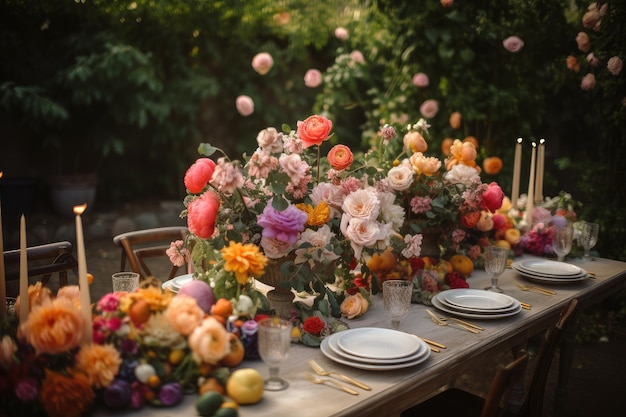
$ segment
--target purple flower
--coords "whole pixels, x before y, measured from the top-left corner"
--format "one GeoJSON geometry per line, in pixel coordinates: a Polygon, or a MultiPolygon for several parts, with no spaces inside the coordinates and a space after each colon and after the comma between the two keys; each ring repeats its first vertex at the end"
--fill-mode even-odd
{"type": "Polygon", "coordinates": [[[169,383],[162,386],[159,392],[159,399],[163,405],[168,406],[172,406],[178,404],[182,399],[183,391],[181,385],[176,382],[172,382],[174,383],[169,383]]]}
{"type": "Polygon", "coordinates": [[[144,386],[140,383],[136,381],[131,384],[131,391],[132,389],[131,398],[131,402],[130,406],[134,409],[138,409],[142,407],[145,403],[144,390],[144,386]]]}
{"type": "Polygon", "coordinates": [[[119,379],[115,379],[105,390],[103,396],[104,401],[107,406],[112,408],[119,409],[126,407],[131,404],[131,396],[132,392],[130,384],[127,382],[119,379]]]}
{"type": "Polygon", "coordinates": [[[38,383],[36,379],[31,377],[27,377],[18,381],[15,387],[15,394],[17,398],[24,402],[29,402],[34,400],[38,397],[39,389],[38,383]]]}
{"type": "Polygon", "coordinates": [[[567,219],[564,216],[560,215],[554,215],[551,220],[551,222],[554,226],[558,228],[562,228],[566,226],[568,223],[567,219]]]}
{"type": "Polygon", "coordinates": [[[270,201],[264,209],[262,214],[258,216],[257,222],[263,229],[262,236],[268,238],[273,238],[293,244],[297,241],[298,233],[303,231],[306,223],[308,219],[308,215],[291,204],[284,211],[279,211],[275,209],[270,201]]]}
{"type": "Polygon", "coordinates": [[[132,355],[136,354],[138,349],[136,341],[128,339],[124,339],[122,342],[121,348],[123,352],[127,354],[132,355]]]}
{"type": "Polygon", "coordinates": [[[241,329],[242,333],[248,336],[250,336],[256,334],[258,330],[258,323],[254,320],[246,320],[241,327],[241,329]]]}

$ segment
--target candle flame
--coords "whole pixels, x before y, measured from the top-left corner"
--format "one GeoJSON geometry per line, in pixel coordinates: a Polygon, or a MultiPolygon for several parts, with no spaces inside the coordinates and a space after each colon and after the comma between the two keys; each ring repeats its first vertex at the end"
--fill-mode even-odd
{"type": "Polygon", "coordinates": [[[75,206],[73,208],[73,212],[78,215],[81,215],[86,210],[87,206],[87,205],[85,202],[84,204],[75,206]]]}
{"type": "Polygon", "coordinates": [[[4,177],[3,176],[3,171],[0,171],[0,178],[4,177]]]}
{"type": "Polygon", "coordinates": [[[541,140],[540,138],[540,145],[544,145],[546,141],[543,137],[541,140]]]}
{"type": "Polygon", "coordinates": [[[532,143],[532,147],[535,148],[537,147],[537,144],[534,140],[532,143]]]}
{"type": "Polygon", "coordinates": [[[517,140],[518,145],[519,144],[522,144],[523,140],[520,136],[517,140]]]}

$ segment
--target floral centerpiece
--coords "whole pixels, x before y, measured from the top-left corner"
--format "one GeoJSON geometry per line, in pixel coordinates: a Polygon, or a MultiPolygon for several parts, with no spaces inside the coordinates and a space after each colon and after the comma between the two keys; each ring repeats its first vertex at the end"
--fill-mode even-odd
{"type": "MultiPolygon", "coordinates": [[[[322,147],[331,138],[332,122],[319,114],[298,123],[296,131],[285,125],[280,133],[276,128],[263,129],[257,136],[258,147],[252,155],[243,157],[243,161],[231,160],[223,154],[214,162],[210,157],[221,151],[209,144],[201,144],[198,151],[205,156],[196,161],[185,174],[185,184],[189,193],[184,202],[193,246],[191,258],[198,273],[197,278],[210,282],[219,297],[233,298],[242,293],[254,293],[253,278],[263,280],[269,269],[279,268],[280,280],[273,285],[313,298],[313,304],[296,303],[297,309],[293,314],[303,321],[319,312],[325,317],[357,317],[367,312],[369,295],[378,291],[380,282],[388,277],[413,279],[420,264],[410,259],[419,258],[425,234],[438,236],[436,257],[446,257],[465,250],[477,259],[480,254],[480,242],[471,233],[483,233],[478,228],[483,212],[493,212],[501,206],[503,194],[497,183],[485,184],[480,179],[476,148],[472,142],[453,141],[446,161],[426,156],[428,125],[423,119],[406,130],[403,140],[398,140],[395,127],[383,126],[367,153],[355,153],[346,145],[336,144],[323,156],[322,147]],[[376,261],[387,252],[388,263],[376,261]]],[[[443,289],[450,282],[441,282],[443,289]]]]}

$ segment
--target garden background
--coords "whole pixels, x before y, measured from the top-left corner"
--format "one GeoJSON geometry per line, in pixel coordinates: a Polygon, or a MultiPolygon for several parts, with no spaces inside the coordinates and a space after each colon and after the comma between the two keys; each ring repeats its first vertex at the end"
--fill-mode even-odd
{"type": "Polygon", "coordinates": [[[98,175],[96,209],[132,201],[181,200],[184,196],[183,174],[196,157],[199,143],[208,142],[226,149],[234,159],[254,149],[257,131],[269,126],[292,125],[314,113],[323,113],[334,121],[334,141],[365,149],[383,122],[404,124],[418,122],[423,101],[436,100],[439,111],[427,121],[431,124],[428,153],[439,157],[442,139],[474,136],[480,144],[480,158],[497,155],[505,162],[501,173],[492,177],[510,194],[515,139],[525,138],[520,192],[527,190],[531,140],[546,139],[545,196],[554,196],[564,190],[583,205],[576,209],[580,218],[601,223],[600,239],[596,249],[604,257],[626,260],[626,179],[622,164],[626,148],[626,73],[611,74],[606,67],[610,57],[626,58],[626,2],[610,0],[597,28],[586,28],[581,21],[591,2],[574,0],[433,1],[353,0],[215,0],[4,0],[0,6],[0,111],[1,141],[0,168],[5,178],[30,178],[36,185],[35,209],[48,209],[47,187],[52,179],[61,174],[98,175]],[[261,51],[271,54],[274,66],[263,76],[252,68],[252,58],[261,51]],[[254,101],[254,113],[243,117],[234,104],[242,94],[254,101]],[[316,87],[305,86],[304,75],[311,68],[322,72],[322,84],[316,87]],[[518,52],[507,51],[502,42],[513,35],[525,42],[518,52]],[[448,121],[452,112],[461,112],[462,125],[454,130],[448,121]],[[576,38],[581,31],[590,37],[590,49],[585,52],[576,38]],[[580,88],[584,75],[595,74],[593,89],[580,88]],[[428,84],[415,85],[412,77],[419,72],[428,76],[428,84]],[[568,56],[574,57],[580,69],[566,65],[568,56]],[[590,51],[599,60],[597,67],[587,60],[590,51]]]}

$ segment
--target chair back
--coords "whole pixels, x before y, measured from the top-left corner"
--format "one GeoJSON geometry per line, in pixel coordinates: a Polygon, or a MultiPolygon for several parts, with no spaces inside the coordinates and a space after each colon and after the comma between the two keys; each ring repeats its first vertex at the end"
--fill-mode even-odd
{"type": "MultiPolygon", "coordinates": [[[[42,285],[47,285],[53,273],[59,273],[59,286],[62,287],[68,285],[67,271],[77,268],[77,261],[73,255],[72,244],[68,241],[61,241],[52,243],[28,247],[26,256],[28,265],[28,277],[33,277],[42,276],[42,285]]],[[[7,251],[3,253],[5,265],[5,276],[7,280],[19,280],[20,249],[15,250],[7,251]]]]}
{"type": "Polygon", "coordinates": [[[480,416],[483,417],[495,417],[499,415],[502,409],[500,406],[501,403],[506,403],[507,398],[514,383],[522,378],[525,372],[529,360],[529,356],[525,351],[521,351],[516,359],[503,368],[498,369],[490,385],[484,401],[480,416]]]}
{"type": "MultiPolygon", "coordinates": [[[[181,226],[171,226],[133,231],[120,234],[113,238],[114,245],[121,247],[121,263],[120,270],[125,272],[127,259],[133,272],[139,273],[142,280],[147,277],[154,276],[146,261],[147,258],[165,257],[169,263],[166,251],[171,246],[171,242],[178,240],[185,240],[188,233],[188,228],[181,226]]],[[[172,265],[167,280],[171,279],[176,276],[180,267],[172,265]]]]}
{"type": "Polygon", "coordinates": [[[528,417],[540,417],[543,413],[543,408],[546,383],[552,361],[561,342],[574,321],[578,300],[574,298],[561,310],[559,318],[554,326],[549,329],[546,333],[536,361],[535,370],[529,387],[528,392],[524,406],[520,415],[528,417]]]}

